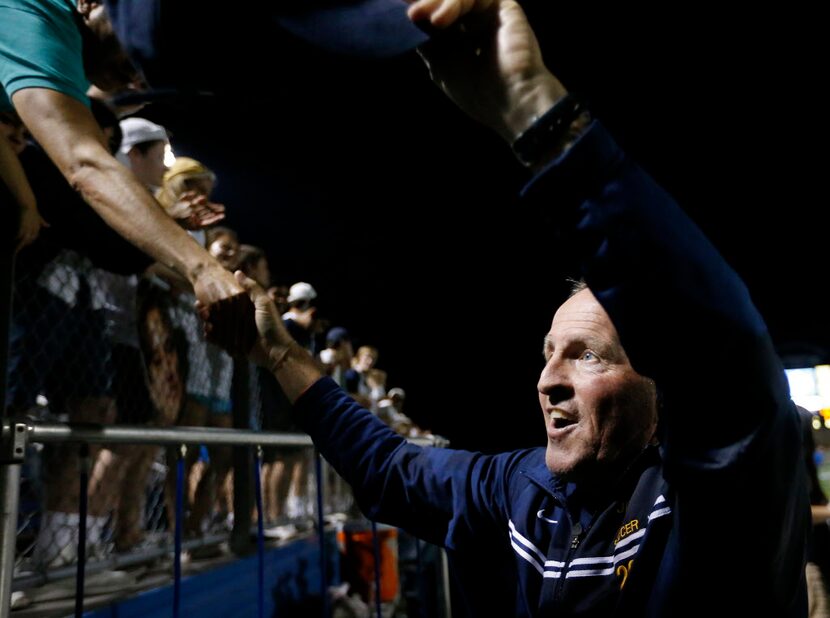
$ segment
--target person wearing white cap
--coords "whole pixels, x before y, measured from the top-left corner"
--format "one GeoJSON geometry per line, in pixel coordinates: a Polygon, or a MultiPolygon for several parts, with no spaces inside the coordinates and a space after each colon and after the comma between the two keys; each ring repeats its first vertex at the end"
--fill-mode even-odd
{"type": "Polygon", "coordinates": [[[317,298],[317,293],[311,284],[304,282],[297,282],[290,287],[287,301],[290,309],[282,317],[285,325],[292,337],[313,354],[315,353],[312,331],[313,322],[316,311],[313,301],[317,298]]]}
{"type": "MultiPolygon", "coordinates": [[[[313,356],[316,352],[314,333],[314,318],[317,310],[313,303],[318,295],[313,286],[306,282],[297,282],[290,287],[287,301],[290,309],[281,316],[283,324],[294,340],[302,346],[313,356]]],[[[287,453],[282,456],[285,479],[279,483],[277,502],[284,505],[285,513],[289,518],[302,517],[312,510],[307,490],[308,462],[306,458],[292,453],[287,453]]],[[[297,428],[293,424],[278,428],[283,431],[292,431],[297,428]]]]}
{"type": "Polygon", "coordinates": [[[154,193],[162,184],[163,176],[166,170],[165,161],[165,151],[169,142],[168,134],[164,127],[143,118],[133,117],[121,120],[120,125],[123,135],[120,147],[116,158],[130,168],[139,180],[154,193]]]}
{"type": "Polygon", "coordinates": [[[297,303],[301,301],[311,301],[317,298],[316,290],[309,284],[305,282],[297,282],[290,287],[289,291],[289,295],[287,300],[289,304],[297,303]]]}

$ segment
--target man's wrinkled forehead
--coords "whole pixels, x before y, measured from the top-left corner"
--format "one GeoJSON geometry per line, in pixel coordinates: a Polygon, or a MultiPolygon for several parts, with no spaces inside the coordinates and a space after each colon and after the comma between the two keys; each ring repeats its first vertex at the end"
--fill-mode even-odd
{"type": "Polygon", "coordinates": [[[553,317],[551,328],[551,333],[557,328],[566,325],[577,327],[592,328],[613,326],[608,315],[589,289],[585,288],[569,298],[558,308],[553,317]]]}
{"type": "Polygon", "coordinates": [[[609,359],[616,357],[618,353],[624,355],[617,331],[607,312],[587,288],[576,293],[565,301],[554,314],[549,332],[545,335],[544,345],[546,354],[558,347],[580,342],[586,346],[608,355],[609,359]]]}

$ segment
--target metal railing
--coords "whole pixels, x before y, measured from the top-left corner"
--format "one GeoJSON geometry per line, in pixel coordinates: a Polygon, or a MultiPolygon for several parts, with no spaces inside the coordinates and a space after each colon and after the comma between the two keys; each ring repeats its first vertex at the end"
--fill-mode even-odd
{"type": "MultiPolygon", "coordinates": [[[[111,426],[71,423],[43,423],[12,419],[3,421],[1,439],[3,458],[4,482],[0,487],[0,497],[4,527],[2,546],[0,550],[0,580],[6,583],[0,596],[0,618],[8,618],[12,590],[46,583],[76,575],[76,567],[72,566],[55,569],[46,573],[31,574],[13,580],[15,556],[15,530],[18,513],[20,478],[20,471],[28,443],[131,444],[149,444],[161,446],[206,445],[246,447],[255,446],[266,446],[297,448],[309,448],[313,446],[311,439],[303,434],[226,429],[178,427],[174,428],[154,428],[131,426],[111,426]]],[[[145,550],[138,554],[111,557],[87,566],[77,573],[82,586],[84,572],[90,574],[110,569],[127,567],[170,554],[171,547],[165,546],[145,550]]],[[[227,540],[225,535],[215,535],[183,542],[183,549],[190,549],[227,540]]],[[[445,554],[441,561],[441,576],[445,597],[445,615],[449,616],[449,577],[445,554]]],[[[432,438],[412,438],[411,442],[427,446],[447,446],[447,441],[437,436],[432,438]]],[[[324,526],[322,509],[317,508],[318,528],[322,533],[324,526]]]]}

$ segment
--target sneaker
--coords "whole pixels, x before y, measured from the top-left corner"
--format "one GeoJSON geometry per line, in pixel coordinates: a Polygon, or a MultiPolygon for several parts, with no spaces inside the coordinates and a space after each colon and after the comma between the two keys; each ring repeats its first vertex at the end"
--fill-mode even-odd
{"type": "Polygon", "coordinates": [[[345,513],[339,512],[336,512],[324,515],[324,523],[332,525],[336,525],[345,523],[348,519],[348,517],[345,513]]]}
{"type": "Polygon", "coordinates": [[[284,525],[272,526],[264,529],[263,534],[265,538],[281,540],[285,540],[294,536],[299,532],[296,526],[292,524],[286,524],[284,525]]]}
{"type": "Polygon", "coordinates": [[[21,609],[27,607],[31,604],[31,601],[26,595],[23,591],[13,591],[11,594],[10,609],[12,610],[21,609]]]}

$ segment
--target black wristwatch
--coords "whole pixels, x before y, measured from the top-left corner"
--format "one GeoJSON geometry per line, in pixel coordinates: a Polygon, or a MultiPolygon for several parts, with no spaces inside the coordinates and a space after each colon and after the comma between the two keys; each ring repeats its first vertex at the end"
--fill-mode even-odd
{"type": "Polygon", "coordinates": [[[512,146],[513,153],[524,166],[533,166],[546,154],[561,144],[572,124],[580,115],[586,112],[586,108],[580,99],[572,94],[568,93],[517,137],[512,146]]]}

